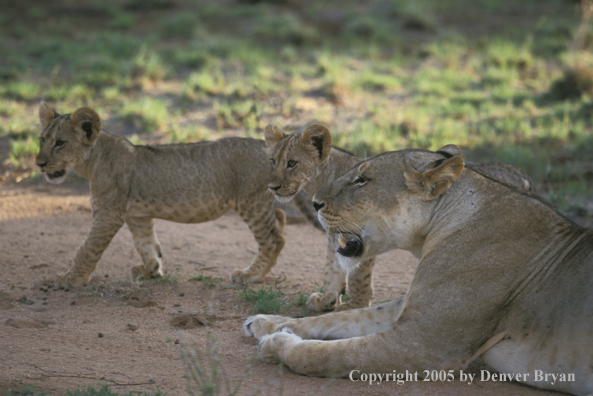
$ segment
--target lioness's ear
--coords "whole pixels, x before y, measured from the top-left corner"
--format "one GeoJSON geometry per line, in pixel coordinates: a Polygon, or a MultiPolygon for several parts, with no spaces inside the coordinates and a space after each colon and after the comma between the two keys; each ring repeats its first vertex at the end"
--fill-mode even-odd
{"type": "Polygon", "coordinates": [[[286,136],[282,131],[273,125],[269,124],[265,127],[264,132],[264,136],[266,144],[270,147],[275,145],[276,144],[286,136]]]}
{"type": "Polygon", "coordinates": [[[93,110],[89,108],[80,108],[71,115],[71,122],[78,134],[82,135],[82,143],[88,145],[92,145],[99,135],[101,128],[101,121],[99,115],[93,110]]]}
{"type": "Polygon", "coordinates": [[[315,149],[317,151],[320,162],[324,162],[329,156],[331,151],[332,138],[329,129],[325,125],[319,124],[313,124],[304,130],[301,136],[301,142],[305,145],[312,145],[315,149]]]}
{"type": "Polygon", "coordinates": [[[464,162],[462,157],[457,156],[444,161],[437,167],[424,172],[420,172],[413,169],[404,172],[404,176],[409,190],[419,194],[425,199],[430,200],[436,198],[446,191],[451,185],[462,173],[464,166],[464,162]]]}
{"type": "Polygon", "coordinates": [[[58,114],[44,101],[42,101],[40,105],[39,112],[39,118],[43,129],[45,129],[51,120],[58,116],[58,114]]]}
{"type": "Polygon", "coordinates": [[[436,151],[437,153],[445,155],[445,157],[449,158],[454,157],[460,157],[462,156],[462,152],[460,148],[456,145],[452,144],[450,144],[441,148],[436,151]]]}

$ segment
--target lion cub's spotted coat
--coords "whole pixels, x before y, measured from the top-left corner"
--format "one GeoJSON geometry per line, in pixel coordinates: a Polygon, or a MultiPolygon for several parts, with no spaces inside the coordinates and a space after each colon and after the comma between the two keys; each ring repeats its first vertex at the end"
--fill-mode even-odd
{"type": "Polygon", "coordinates": [[[46,104],[42,102],[39,113],[43,130],[40,137],[40,150],[36,162],[51,183],[60,183],[71,170],[89,179],[93,222],[85,241],[76,253],[72,267],[56,278],[56,286],[66,288],[86,285],[102,254],[114,236],[124,223],[128,225],[144,264],[132,268],[132,276],[147,278],[163,275],[161,249],[153,227],[153,219],[157,218],[183,223],[199,223],[216,219],[230,209],[235,210],[248,225],[259,245],[258,253],[248,268],[234,271],[231,277],[234,282],[260,282],[274,265],[285,243],[283,235],[285,216],[282,210],[273,208],[275,198],[267,190],[270,168],[264,141],[241,138],[228,138],[203,143],[153,146],[136,146],[124,139],[113,136],[101,130],[101,120],[96,112],[88,108],[81,108],[72,114],[59,115],[46,104]]]}
{"type": "MultiPolygon", "coordinates": [[[[323,186],[332,182],[362,161],[360,157],[341,149],[332,146],[332,138],[328,128],[320,124],[314,124],[301,133],[294,133],[287,135],[272,125],[265,127],[265,139],[271,150],[271,155],[274,168],[269,185],[270,189],[279,200],[288,200],[296,196],[301,189],[314,196],[323,186]]],[[[312,310],[323,311],[349,309],[369,306],[372,295],[372,272],[375,262],[375,257],[369,257],[349,272],[348,277],[339,263],[339,257],[336,252],[340,247],[337,234],[328,234],[328,243],[326,265],[324,270],[323,293],[315,292],[308,297],[307,304],[312,310]],[[340,295],[346,292],[346,280],[348,284],[349,302],[342,304],[340,295]]],[[[534,191],[533,184],[528,176],[521,170],[511,165],[500,163],[471,163],[466,166],[499,179],[524,191],[534,191]]],[[[443,154],[452,155],[446,152],[450,146],[446,146],[441,149],[443,154]]]]}

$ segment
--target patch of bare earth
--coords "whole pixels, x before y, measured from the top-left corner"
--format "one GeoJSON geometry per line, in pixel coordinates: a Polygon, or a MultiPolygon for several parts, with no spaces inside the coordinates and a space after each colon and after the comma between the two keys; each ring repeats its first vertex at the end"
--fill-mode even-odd
{"type": "MultiPolygon", "coordinates": [[[[165,270],[179,279],[177,284],[141,284],[129,281],[129,269],[141,261],[126,226],[115,237],[99,262],[89,287],[71,292],[55,291],[51,286],[56,274],[66,270],[90,227],[91,217],[86,189],[47,185],[43,183],[16,188],[4,185],[0,191],[0,266],[3,275],[0,287],[0,395],[28,384],[52,394],[61,395],[70,390],[106,383],[119,392],[161,391],[169,395],[187,395],[182,351],[195,350],[207,367],[208,329],[212,329],[216,337],[217,352],[229,383],[243,381],[239,394],[288,395],[320,394],[331,395],[367,394],[372,395],[535,395],[548,393],[514,383],[476,382],[470,385],[459,382],[407,382],[401,385],[392,382],[373,385],[342,379],[313,378],[297,375],[286,368],[262,363],[256,358],[256,339],[243,337],[241,324],[251,313],[252,308],[239,299],[240,290],[231,286],[227,279],[232,270],[248,266],[258,248],[247,227],[236,214],[230,213],[213,222],[195,225],[186,225],[157,221],[156,228],[163,250],[165,270]],[[200,274],[226,279],[214,287],[189,279],[200,274]]],[[[324,235],[305,222],[295,222],[286,227],[287,244],[265,286],[274,286],[277,276],[286,275],[284,293],[309,293],[321,285],[326,245],[324,235]]],[[[379,257],[374,273],[375,303],[404,296],[418,261],[406,252],[396,251],[379,257]]],[[[292,307],[288,313],[294,313],[304,309],[292,307]]]]}

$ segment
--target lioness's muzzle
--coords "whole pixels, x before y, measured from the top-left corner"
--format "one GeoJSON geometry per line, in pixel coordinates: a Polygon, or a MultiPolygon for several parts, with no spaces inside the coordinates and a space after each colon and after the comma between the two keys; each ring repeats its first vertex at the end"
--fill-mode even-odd
{"type": "Polygon", "coordinates": [[[360,238],[356,237],[348,239],[343,235],[345,234],[340,234],[338,241],[340,246],[337,250],[337,252],[346,257],[355,257],[360,256],[363,252],[363,244],[360,238]]]}

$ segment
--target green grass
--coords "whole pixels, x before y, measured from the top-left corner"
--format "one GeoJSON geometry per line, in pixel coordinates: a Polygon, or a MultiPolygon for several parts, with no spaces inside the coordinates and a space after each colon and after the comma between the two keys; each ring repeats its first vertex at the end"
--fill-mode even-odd
{"type": "Polygon", "coordinates": [[[287,304],[282,298],[282,294],[272,287],[266,288],[262,286],[259,290],[245,289],[240,293],[239,298],[254,305],[254,314],[276,314],[287,304]]]}
{"type": "MultiPolygon", "coordinates": [[[[147,392],[140,393],[133,391],[126,393],[118,393],[111,391],[107,385],[101,385],[97,388],[91,385],[86,389],[80,389],[72,391],[66,391],[66,396],[130,396],[134,395],[147,396],[164,396],[165,394],[159,391],[147,393],[147,392]]],[[[17,391],[9,390],[5,396],[50,396],[52,395],[43,391],[37,392],[35,387],[30,386],[26,386],[17,391]]]]}
{"type": "Polygon", "coordinates": [[[200,275],[190,278],[191,281],[196,281],[201,282],[207,287],[213,288],[214,287],[218,286],[221,282],[225,280],[225,279],[221,277],[217,277],[205,276],[201,273],[200,275]]]}
{"type": "Polygon", "coordinates": [[[32,158],[36,156],[40,149],[38,140],[29,136],[26,140],[10,140],[10,163],[16,167],[23,167],[28,164],[26,161],[32,162],[32,158]]]}
{"type": "Polygon", "coordinates": [[[36,111],[40,99],[49,100],[60,112],[70,112],[85,104],[99,110],[106,127],[137,134],[138,141],[191,142],[231,135],[261,138],[261,129],[270,122],[296,131],[316,120],[327,124],[334,135],[334,143],[363,156],[409,147],[434,149],[451,142],[460,145],[470,160],[507,161],[526,168],[544,195],[552,199],[574,193],[579,206],[590,197],[585,189],[566,187],[554,169],[571,168],[571,177],[589,184],[592,167],[587,144],[592,138],[593,112],[593,29],[585,25],[581,47],[573,51],[580,16],[573,3],[560,0],[494,2],[490,0],[416,1],[392,0],[305,2],[288,7],[285,1],[233,3],[233,7],[170,0],[124,1],[107,0],[91,6],[93,18],[81,18],[75,13],[61,13],[59,24],[48,17],[69,6],[67,1],[59,0],[3,15],[0,39],[0,51],[6,54],[0,67],[0,135],[19,142],[37,134],[36,111]]]}
{"type": "Polygon", "coordinates": [[[150,284],[148,285],[161,284],[174,285],[178,283],[180,278],[176,275],[170,274],[165,274],[164,276],[155,278],[148,279],[138,278],[138,281],[142,284],[150,284]]]}

